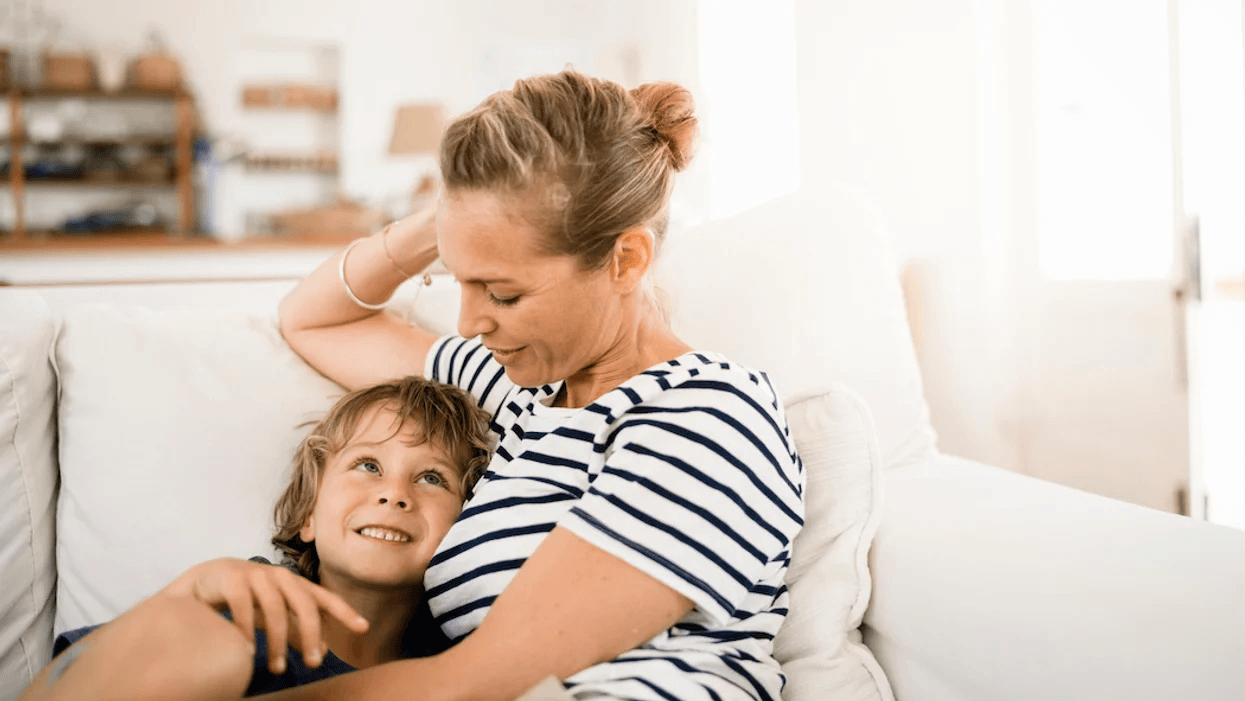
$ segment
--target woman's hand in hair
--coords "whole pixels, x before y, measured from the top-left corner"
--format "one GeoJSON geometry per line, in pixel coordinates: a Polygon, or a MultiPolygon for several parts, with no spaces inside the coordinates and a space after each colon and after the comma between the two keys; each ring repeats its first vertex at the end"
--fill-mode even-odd
{"type": "Polygon", "coordinates": [[[219,611],[229,611],[235,624],[253,645],[255,628],[266,629],[270,670],[275,674],[284,674],[287,644],[298,649],[308,667],[319,667],[327,650],[322,628],[322,615],[327,614],[337,619],[350,630],[360,634],[366,632],[369,623],[338,595],[282,567],[231,558],[222,558],[194,566],[161,591],[161,595],[193,598],[219,611]]]}

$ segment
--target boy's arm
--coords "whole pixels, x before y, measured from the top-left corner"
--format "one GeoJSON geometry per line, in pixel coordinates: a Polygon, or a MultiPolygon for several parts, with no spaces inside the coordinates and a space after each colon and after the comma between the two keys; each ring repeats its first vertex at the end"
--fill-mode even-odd
{"type": "Polygon", "coordinates": [[[207,605],[192,598],[157,594],[80,640],[50,662],[19,697],[18,701],[47,701],[122,698],[138,701],[197,701],[201,699],[242,697],[255,670],[251,647],[241,631],[207,605]]]}

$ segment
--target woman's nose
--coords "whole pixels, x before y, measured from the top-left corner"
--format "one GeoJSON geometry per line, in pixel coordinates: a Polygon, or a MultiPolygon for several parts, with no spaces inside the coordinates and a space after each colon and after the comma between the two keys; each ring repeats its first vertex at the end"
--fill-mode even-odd
{"type": "Polygon", "coordinates": [[[473,285],[463,285],[460,303],[460,311],[457,330],[459,335],[464,338],[473,338],[491,332],[495,326],[483,307],[485,303],[483,290],[475,289],[473,285]]]}

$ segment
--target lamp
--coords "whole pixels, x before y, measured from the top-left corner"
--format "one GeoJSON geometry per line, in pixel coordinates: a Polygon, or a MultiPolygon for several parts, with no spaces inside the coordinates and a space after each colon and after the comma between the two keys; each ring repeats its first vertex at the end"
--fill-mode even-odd
{"type": "MultiPolygon", "coordinates": [[[[388,151],[391,156],[430,155],[435,157],[438,153],[440,143],[446,124],[446,111],[442,105],[434,103],[413,103],[399,106],[395,114],[394,125],[388,151]]],[[[436,194],[438,178],[435,171],[431,174],[425,172],[419,177],[411,191],[411,201],[412,211],[417,211],[425,202],[436,194]]]]}

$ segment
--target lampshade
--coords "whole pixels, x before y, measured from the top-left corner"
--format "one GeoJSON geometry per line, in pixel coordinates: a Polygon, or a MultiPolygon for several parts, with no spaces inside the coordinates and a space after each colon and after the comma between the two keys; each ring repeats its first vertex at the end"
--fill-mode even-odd
{"type": "Polygon", "coordinates": [[[418,103],[399,106],[395,116],[394,127],[389,148],[389,155],[437,154],[441,137],[446,125],[444,106],[432,103],[418,103]]]}

